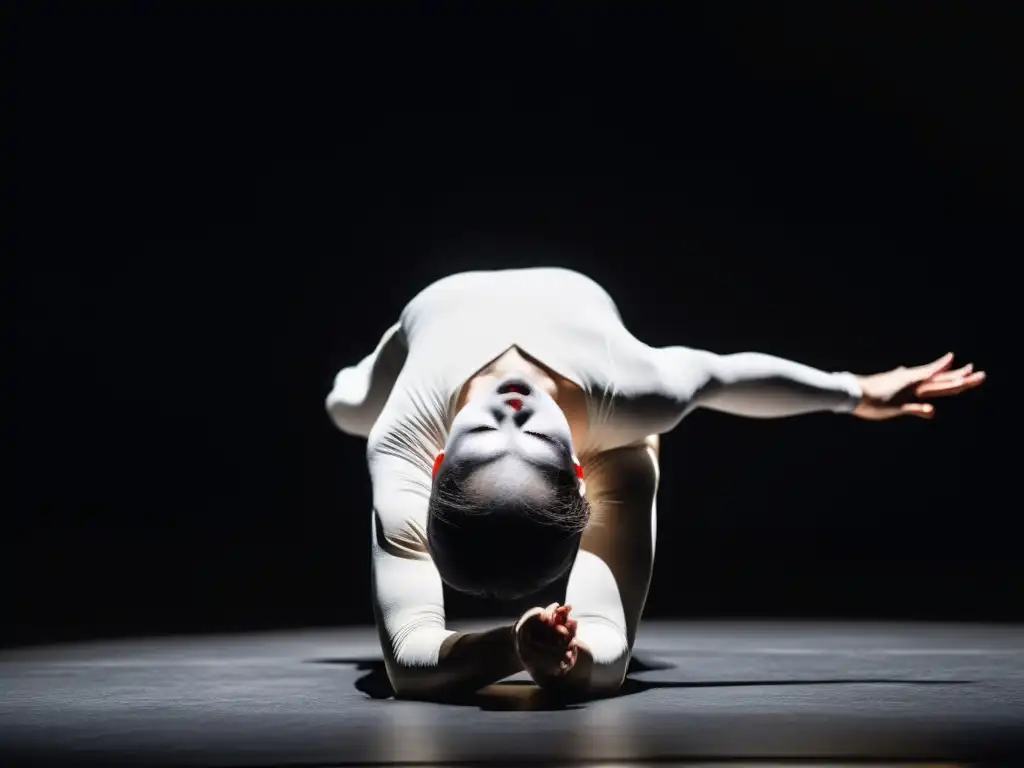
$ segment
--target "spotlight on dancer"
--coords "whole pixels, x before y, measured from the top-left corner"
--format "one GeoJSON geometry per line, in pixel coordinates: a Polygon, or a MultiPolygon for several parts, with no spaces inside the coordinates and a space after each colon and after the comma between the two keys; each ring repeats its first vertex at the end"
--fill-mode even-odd
{"type": "Polygon", "coordinates": [[[660,439],[698,408],[763,419],[830,411],[872,421],[904,417],[933,418],[935,398],[956,395],[981,385],[986,375],[969,364],[955,368],[951,352],[931,362],[866,376],[821,370],[764,353],[721,354],[682,346],[654,347],[635,337],[625,326],[610,294],[592,279],[567,269],[540,268],[466,272],[441,279],[414,296],[371,354],[338,374],[325,404],[337,427],[365,439],[372,487],[372,599],[388,675],[398,697],[439,699],[476,689],[524,670],[544,689],[581,698],[614,695],[624,680],[652,572],[660,439]],[[565,602],[533,607],[512,624],[477,633],[457,633],[447,628],[442,587],[506,599],[529,595],[567,575],[565,602]]]}

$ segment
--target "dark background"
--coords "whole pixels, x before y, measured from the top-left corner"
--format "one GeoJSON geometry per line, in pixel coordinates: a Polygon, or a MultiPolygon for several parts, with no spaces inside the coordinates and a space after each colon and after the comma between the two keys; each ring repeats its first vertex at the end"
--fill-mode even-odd
{"type": "Polygon", "coordinates": [[[1020,619],[1024,613],[1024,572],[1018,546],[1017,415],[1007,395],[1018,342],[1010,320],[1020,248],[1021,14],[996,4],[936,3],[681,4],[77,3],[4,4],[5,142],[4,376],[6,475],[2,525],[5,642],[141,633],[369,622],[369,489],[360,441],[335,432],[321,405],[337,370],[368,353],[415,292],[454,270],[558,263],[585,271],[612,291],[631,330],[649,343],[770,352],[826,368],[868,372],[927,361],[950,349],[990,373],[982,390],[940,405],[937,420],[872,424],[826,414],[765,423],[699,412],[664,441],[658,560],[647,613],[652,616],[763,616],[1020,619]]]}

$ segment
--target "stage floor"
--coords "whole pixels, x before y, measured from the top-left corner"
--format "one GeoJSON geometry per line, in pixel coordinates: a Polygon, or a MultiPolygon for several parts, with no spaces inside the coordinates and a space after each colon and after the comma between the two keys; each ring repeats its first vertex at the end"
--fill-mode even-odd
{"type": "Polygon", "coordinates": [[[1024,756],[1024,628],[945,625],[706,623],[651,623],[642,625],[633,670],[621,697],[559,710],[544,702],[533,685],[518,678],[490,687],[462,705],[403,702],[391,700],[374,632],[370,628],[116,641],[10,650],[0,654],[0,764],[29,761],[255,766],[484,762],[592,762],[606,765],[648,759],[855,759],[973,761],[1024,756]]]}

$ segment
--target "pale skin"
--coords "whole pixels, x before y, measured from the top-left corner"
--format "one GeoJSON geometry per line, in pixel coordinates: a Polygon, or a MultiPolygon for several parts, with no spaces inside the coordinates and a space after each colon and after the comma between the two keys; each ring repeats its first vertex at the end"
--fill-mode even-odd
{"type": "MultiPolygon", "coordinates": [[[[870,421],[880,421],[907,416],[925,419],[935,418],[935,408],[932,399],[959,395],[980,385],[986,378],[985,371],[975,371],[972,363],[953,369],[954,354],[948,353],[930,363],[910,367],[903,366],[881,373],[857,377],[862,391],[862,399],[852,412],[855,417],[870,421]]],[[[523,666],[539,684],[549,684],[571,676],[575,668],[585,663],[590,654],[584,643],[576,637],[576,621],[571,618],[571,606],[553,603],[545,607],[536,607],[526,612],[515,625],[515,647],[523,666]]],[[[516,374],[527,376],[554,399],[566,414],[575,447],[587,446],[586,405],[583,394],[576,385],[529,359],[513,348],[467,382],[460,395],[458,407],[477,392],[493,386],[501,377],[516,374]]]]}

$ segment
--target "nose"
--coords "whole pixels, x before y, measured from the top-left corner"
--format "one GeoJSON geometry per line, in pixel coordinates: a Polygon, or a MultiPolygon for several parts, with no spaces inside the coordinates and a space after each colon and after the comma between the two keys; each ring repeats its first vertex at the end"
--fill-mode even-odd
{"type": "Polygon", "coordinates": [[[516,376],[512,376],[502,380],[495,389],[495,393],[501,402],[493,408],[492,412],[500,423],[508,409],[517,412],[514,422],[517,426],[521,426],[529,416],[532,411],[528,406],[530,397],[533,393],[533,387],[526,379],[516,376]]]}
{"type": "Polygon", "coordinates": [[[508,423],[513,425],[517,428],[522,428],[534,414],[533,409],[518,399],[509,399],[499,405],[492,406],[490,410],[492,415],[499,426],[508,423]]]}

